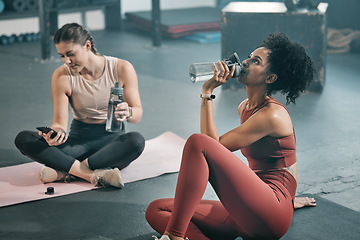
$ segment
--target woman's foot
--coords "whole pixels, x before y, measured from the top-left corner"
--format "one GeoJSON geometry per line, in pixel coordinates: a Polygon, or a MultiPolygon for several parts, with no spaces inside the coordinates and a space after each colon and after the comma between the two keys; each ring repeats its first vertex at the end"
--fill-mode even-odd
{"type": "Polygon", "coordinates": [[[166,235],[162,235],[160,239],[158,238],[154,235],[152,236],[153,238],[153,240],[172,240],[169,238],[170,237],[166,235]]]}
{"type": "Polygon", "coordinates": [[[305,207],[312,207],[316,206],[316,202],[314,198],[304,197],[295,197],[294,202],[294,209],[297,209],[305,207]]]}
{"type": "Polygon", "coordinates": [[[117,168],[113,168],[115,169],[98,169],[93,172],[91,176],[90,181],[94,186],[99,187],[104,187],[111,186],[119,188],[123,188],[124,186],[120,170],[117,168]]]}
{"type": "Polygon", "coordinates": [[[52,168],[45,166],[43,166],[40,171],[39,173],[39,177],[40,179],[43,183],[47,183],[59,181],[70,182],[70,181],[75,179],[76,178],[68,173],[59,171],[58,171],[52,168]]]}
{"type": "Polygon", "coordinates": [[[171,240],[176,239],[189,240],[188,238],[182,239],[184,238],[174,237],[176,238],[171,238],[167,235],[162,235],[160,239],[153,235],[152,238],[153,236],[153,240],[171,240]]]}
{"type": "Polygon", "coordinates": [[[187,238],[181,238],[183,237],[176,236],[172,234],[167,231],[166,230],[160,239],[159,239],[155,236],[153,236],[154,240],[190,240],[186,237],[187,238]]]}

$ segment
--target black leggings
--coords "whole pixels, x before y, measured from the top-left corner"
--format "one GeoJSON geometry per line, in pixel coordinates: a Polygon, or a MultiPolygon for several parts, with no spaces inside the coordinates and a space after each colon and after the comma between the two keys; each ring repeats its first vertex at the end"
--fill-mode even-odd
{"type": "Polygon", "coordinates": [[[70,130],[69,136],[66,142],[57,146],[49,146],[47,142],[35,131],[23,131],[18,134],[15,140],[15,145],[23,154],[36,161],[57,170],[68,172],[73,164],[75,160],[84,161],[87,157],[89,166],[92,170],[109,167],[123,169],[140,156],[145,146],[145,140],[143,136],[137,132],[121,133],[108,133],[105,129],[105,124],[89,124],[81,122],[77,120],[73,120],[70,130]]]}

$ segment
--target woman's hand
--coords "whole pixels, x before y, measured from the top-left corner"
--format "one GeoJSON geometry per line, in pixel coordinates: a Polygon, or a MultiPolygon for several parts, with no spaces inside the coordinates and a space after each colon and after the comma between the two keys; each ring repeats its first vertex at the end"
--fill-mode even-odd
{"type": "Polygon", "coordinates": [[[213,77],[207,81],[203,84],[203,93],[206,93],[211,94],[215,88],[227,82],[233,75],[235,70],[235,66],[232,67],[231,72],[229,69],[226,63],[222,61],[223,62],[218,61],[217,63],[219,66],[219,71],[217,68],[215,63],[213,63],[214,73],[213,77]]]}
{"type": "Polygon", "coordinates": [[[51,138],[52,133],[53,135],[53,129],[46,134],[40,131],[37,133],[45,139],[49,146],[57,146],[63,144],[68,139],[68,135],[62,130],[57,131],[57,135],[53,138],[51,138]]]}
{"type": "Polygon", "coordinates": [[[122,102],[117,105],[115,109],[115,115],[117,120],[122,122],[123,121],[127,120],[130,116],[131,118],[131,111],[129,106],[127,102],[122,102]]]}

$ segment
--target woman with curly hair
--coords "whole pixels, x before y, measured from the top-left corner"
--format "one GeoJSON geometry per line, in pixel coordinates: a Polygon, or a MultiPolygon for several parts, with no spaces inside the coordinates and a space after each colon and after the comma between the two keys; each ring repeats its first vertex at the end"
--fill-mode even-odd
{"type": "Polygon", "coordinates": [[[303,92],[312,80],[314,71],[312,61],[300,44],[292,41],[283,33],[269,35],[257,49],[245,60],[238,81],[246,85],[247,97],[238,107],[241,124],[220,137],[214,121],[212,99],[211,95],[214,89],[227,82],[233,75],[235,68],[229,69],[224,62],[218,62],[219,70],[214,66],[214,76],[203,84],[201,99],[201,134],[192,134],[185,145],[174,199],[159,199],[150,204],[146,213],[146,219],[155,230],[163,235],[160,240],[175,240],[187,237],[191,240],[212,239],[234,239],[239,236],[245,239],[279,239],[286,233],[292,221],[296,188],[297,184],[296,151],[295,133],[290,116],[284,105],[274,99],[271,95],[279,90],[286,95],[287,103],[295,103],[295,99],[303,92]],[[220,201],[201,200],[209,180],[220,201]],[[244,163],[231,152],[240,149],[248,161],[249,166],[244,163]]]}

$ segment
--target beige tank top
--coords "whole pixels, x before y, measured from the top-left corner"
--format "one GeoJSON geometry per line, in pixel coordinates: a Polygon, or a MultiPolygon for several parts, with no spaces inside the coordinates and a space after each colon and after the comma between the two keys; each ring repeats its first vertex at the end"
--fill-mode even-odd
{"type": "Polygon", "coordinates": [[[69,76],[70,85],[71,87],[70,104],[72,108],[73,118],[80,121],[84,119],[105,120],[107,116],[107,110],[111,87],[113,87],[118,80],[117,71],[117,63],[118,59],[114,57],[105,56],[105,68],[102,76],[95,80],[88,80],[84,78],[80,75],[74,75],[71,71],[68,66],[65,65],[69,76]]]}

